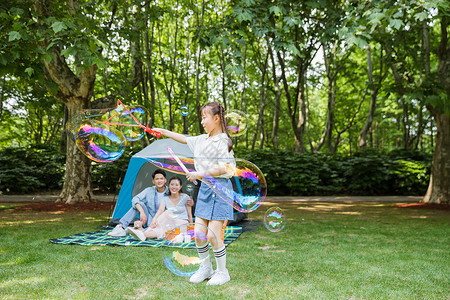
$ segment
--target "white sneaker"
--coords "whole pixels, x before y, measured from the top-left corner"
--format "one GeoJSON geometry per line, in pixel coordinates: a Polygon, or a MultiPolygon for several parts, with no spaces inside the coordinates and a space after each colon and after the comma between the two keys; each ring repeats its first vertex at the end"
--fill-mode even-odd
{"type": "Polygon", "coordinates": [[[192,283],[199,283],[207,279],[211,278],[211,275],[212,277],[214,273],[213,271],[212,266],[210,263],[207,265],[202,266],[191,276],[189,281],[192,283]]]}
{"type": "Polygon", "coordinates": [[[118,237],[122,237],[126,236],[126,232],[123,228],[121,224],[119,224],[115,226],[115,227],[112,231],[108,233],[109,236],[118,237]]]}
{"type": "Polygon", "coordinates": [[[141,241],[145,241],[146,239],[146,238],[143,231],[138,229],[130,228],[132,227],[127,227],[126,232],[128,233],[137,239],[141,241]]]}
{"type": "Polygon", "coordinates": [[[231,280],[230,279],[229,273],[227,269],[223,270],[225,271],[216,271],[209,281],[208,280],[207,285],[221,285],[231,280]]]}

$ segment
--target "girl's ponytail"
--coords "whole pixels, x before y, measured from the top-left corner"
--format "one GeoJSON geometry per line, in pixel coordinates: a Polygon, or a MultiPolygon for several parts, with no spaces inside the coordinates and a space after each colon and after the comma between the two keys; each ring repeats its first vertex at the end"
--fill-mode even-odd
{"type": "Polygon", "coordinates": [[[232,149],[233,145],[230,134],[229,134],[226,120],[225,115],[225,111],[223,106],[219,103],[219,115],[221,119],[222,129],[227,135],[228,137],[228,151],[230,152],[232,149]]]}
{"type": "Polygon", "coordinates": [[[201,113],[202,112],[204,108],[208,107],[213,115],[219,115],[221,121],[222,131],[227,134],[228,138],[228,149],[229,153],[231,151],[233,146],[230,134],[229,133],[227,128],[227,124],[225,116],[225,110],[221,103],[217,102],[209,102],[201,107],[200,112],[201,113]]]}

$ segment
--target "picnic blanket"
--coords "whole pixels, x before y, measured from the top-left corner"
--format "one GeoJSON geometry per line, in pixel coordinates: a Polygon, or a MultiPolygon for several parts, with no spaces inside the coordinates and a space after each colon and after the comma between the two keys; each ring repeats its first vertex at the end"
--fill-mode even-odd
{"type": "MultiPolygon", "coordinates": [[[[60,244],[94,245],[103,246],[107,245],[126,246],[138,246],[159,247],[164,243],[164,239],[149,239],[142,242],[129,235],[122,237],[113,237],[106,234],[114,228],[112,227],[107,227],[99,231],[82,233],[60,238],[50,239],[50,242],[60,244]]],[[[236,226],[226,226],[224,233],[224,242],[226,246],[238,238],[242,232],[242,227],[236,226]]],[[[195,248],[195,242],[192,241],[188,243],[176,244],[178,248],[195,248]]]]}

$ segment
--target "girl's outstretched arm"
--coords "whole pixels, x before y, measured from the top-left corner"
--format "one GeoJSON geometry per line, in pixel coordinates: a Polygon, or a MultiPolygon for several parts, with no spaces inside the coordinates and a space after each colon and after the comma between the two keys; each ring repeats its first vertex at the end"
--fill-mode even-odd
{"type": "Polygon", "coordinates": [[[185,144],[187,143],[186,138],[187,137],[181,134],[164,129],[158,128],[152,128],[152,130],[160,133],[165,136],[174,140],[181,143],[185,144]]]}

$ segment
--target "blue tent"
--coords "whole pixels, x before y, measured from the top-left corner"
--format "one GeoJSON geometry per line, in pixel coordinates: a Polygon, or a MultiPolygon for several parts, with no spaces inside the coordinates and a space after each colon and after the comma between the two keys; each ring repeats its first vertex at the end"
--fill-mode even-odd
{"type": "MultiPolygon", "coordinates": [[[[180,157],[187,158],[193,158],[193,154],[187,145],[179,143],[171,139],[160,139],[153,142],[148,146],[136,154],[131,158],[120,190],[112,217],[109,225],[113,226],[117,224],[119,220],[131,207],[132,198],[146,188],[153,185],[152,180],[152,173],[158,168],[150,162],[150,158],[158,158],[158,161],[164,162],[164,158],[172,158],[168,152],[167,147],[171,147],[175,154],[180,157]]],[[[246,214],[235,211],[234,220],[228,224],[240,221],[247,217],[246,214]]],[[[166,170],[168,180],[174,175],[178,175],[181,178],[183,186],[186,186],[187,181],[185,176],[173,173],[166,170]]],[[[198,191],[198,186],[194,186],[197,188],[191,193],[195,202],[198,191]]]]}

